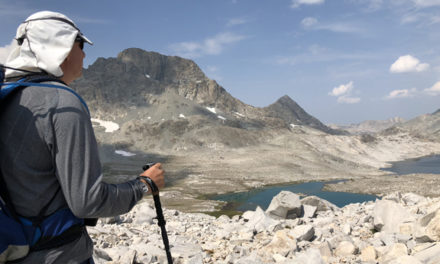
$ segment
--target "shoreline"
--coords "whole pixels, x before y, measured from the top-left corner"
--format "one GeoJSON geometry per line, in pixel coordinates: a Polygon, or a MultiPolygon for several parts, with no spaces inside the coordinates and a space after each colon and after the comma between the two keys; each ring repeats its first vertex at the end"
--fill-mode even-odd
{"type": "Polygon", "coordinates": [[[229,202],[211,199],[220,194],[231,194],[269,188],[273,187],[294,185],[313,182],[328,182],[323,186],[322,191],[337,192],[343,192],[357,194],[365,194],[378,196],[380,198],[387,194],[395,192],[412,193],[431,198],[440,197],[440,188],[435,187],[440,185],[440,174],[415,174],[399,175],[390,173],[379,175],[374,177],[354,178],[340,178],[328,180],[320,180],[322,179],[308,181],[304,180],[289,182],[283,182],[279,184],[273,183],[260,186],[256,188],[251,188],[243,190],[237,190],[229,192],[203,194],[188,200],[194,203],[192,209],[197,204],[211,204],[213,207],[208,208],[208,210],[186,210],[187,208],[178,206],[178,207],[171,206],[170,208],[189,212],[205,213],[211,215],[219,216],[223,214],[230,215],[241,214],[244,212],[233,210],[234,211],[221,209],[229,202]],[[330,183],[336,181],[338,183],[330,183]]]}
{"type": "MultiPolygon", "coordinates": [[[[435,185],[440,186],[440,180],[436,180],[433,176],[416,174],[415,180],[408,176],[404,176],[398,180],[392,172],[380,170],[384,165],[399,160],[398,157],[413,158],[421,158],[439,154],[433,151],[437,144],[420,144],[413,153],[407,152],[403,155],[398,152],[395,156],[389,156],[379,155],[385,150],[377,150],[370,153],[357,162],[350,161],[340,158],[333,158],[336,153],[332,150],[326,150],[334,154],[330,156],[317,156],[316,151],[301,146],[302,155],[297,155],[298,145],[295,149],[266,144],[258,146],[241,148],[206,150],[197,152],[177,151],[173,155],[169,155],[164,152],[154,152],[148,153],[131,149],[126,150],[137,154],[127,158],[114,153],[117,148],[110,145],[105,145],[101,152],[103,159],[104,174],[109,182],[123,181],[137,176],[143,163],[147,161],[156,161],[162,163],[166,172],[167,182],[166,187],[161,193],[164,206],[173,209],[185,212],[210,213],[216,211],[225,203],[208,199],[218,194],[241,192],[270,187],[320,181],[326,182],[343,179],[345,183],[331,184],[326,184],[322,190],[328,191],[380,195],[396,191],[412,192],[425,196],[440,196],[440,191],[432,190],[431,186],[435,185]],[[403,179],[410,180],[411,184],[407,185],[400,183],[403,179]],[[376,159],[371,159],[377,151],[379,153],[376,159]],[[386,157],[389,162],[382,159],[386,157]],[[401,190],[402,185],[407,186],[401,190]]],[[[391,152],[388,147],[386,151],[391,152]]],[[[356,159],[352,156],[350,160],[356,159]]]]}

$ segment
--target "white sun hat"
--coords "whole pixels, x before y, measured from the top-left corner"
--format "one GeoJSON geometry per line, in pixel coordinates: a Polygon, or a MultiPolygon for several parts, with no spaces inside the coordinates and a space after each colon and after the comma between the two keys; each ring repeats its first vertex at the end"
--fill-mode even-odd
{"type": "MultiPolygon", "coordinates": [[[[12,51],[6,61],[5,66],[32,72],[45,72],[58,77],[62,77],[63,73],[60,66],[71,51],[76,38],[78,37],[91,45],[94,45],[88,38],[84,36],[72,20],[60,13],[49,11],[42,11],[34,14],[29,17],[18,27],[16,35],[16,42],[12,51]]],[[[5,76],[9,78],[23,75],[23,71],[7,69],[5,76]]]]}

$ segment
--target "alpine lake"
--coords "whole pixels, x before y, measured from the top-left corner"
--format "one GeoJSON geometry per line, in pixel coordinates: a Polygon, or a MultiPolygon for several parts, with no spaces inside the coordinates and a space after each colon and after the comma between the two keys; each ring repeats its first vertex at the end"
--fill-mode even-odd
{"type": "MultiPolygon", "coordinates": [[[[332,192],[322,190],[325,184],[339,182],[337,181],[329,182],[311,182],[296,184],[272,186],[267,187],[244,192],[231,193],[218,195],[209,198],[213,200],[225,201],[226,203],[220,211],[214,214],[222,213],[231,215],[249,210],[255,210],[258,206],[265,210],[267,209],[273,197],[283,191],[288,191],[296,193],[302,197],[314,195],[326,200],[340,207],[344,206],[351,203],[359,203],[373,201],[379,197],[373,195],[342,192],[332,192]]],[[[425,173],[440,174],[440,155],[436,155],[401,161],[393,162],[391,167],[382,169],[382,170],[394,172],[395,174],[400,175],[415,173],[425,173]]]]}

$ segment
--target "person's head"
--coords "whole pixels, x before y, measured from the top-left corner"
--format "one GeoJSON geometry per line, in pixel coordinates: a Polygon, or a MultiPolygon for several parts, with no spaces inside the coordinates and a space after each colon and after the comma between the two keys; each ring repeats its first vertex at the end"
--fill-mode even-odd
{"type": "MultiPolygon", "coordinates": [[[[85,55],[82,49],[85,41],[90,44],[94,44],[84,36],[72,20],[62,14],[49,11],[42,11],[34,14],[29,17],[18,27],[16,37],[16,45],[7,60],[5,65],[13,68],[35,72],[45,72],[60,78],[68,84],[80,76],[82,71],[82,62],[85,55]]],[[[21,71],[7,69],[6,74],[6,78],[24,75],[21,71]]]]}
{"type": "Polygon", "coordinates": [[[85,56],[85,54],[83,50],[84,46],[84,41],[79,35],[76,39],[70,52],[63,62],[60,66],[63,72],[63,76],[61,78],[66,84],[70,84],[73,81],[78,78],[82,75],[83,64],[83,60],[85,56]]]}

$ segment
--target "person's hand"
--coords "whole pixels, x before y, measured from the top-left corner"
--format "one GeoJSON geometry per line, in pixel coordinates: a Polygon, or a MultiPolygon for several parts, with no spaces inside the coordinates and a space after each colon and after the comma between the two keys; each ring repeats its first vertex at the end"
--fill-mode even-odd
{"type": "MultiPolygon", "coordinates": [[[[161,163],[156,163],[147,170],[143,172],[140,176],[145,176],[150,178],[156,185],[159,189],[163,188],[165,185],[164,175],[164,171],[161,166],[161,163]]],[[[145,180],[141,179],[144,183],[148,184],[145,180]]],[[[151,193],[151,188],[150,186],[148,193],[151,193]]]]}

